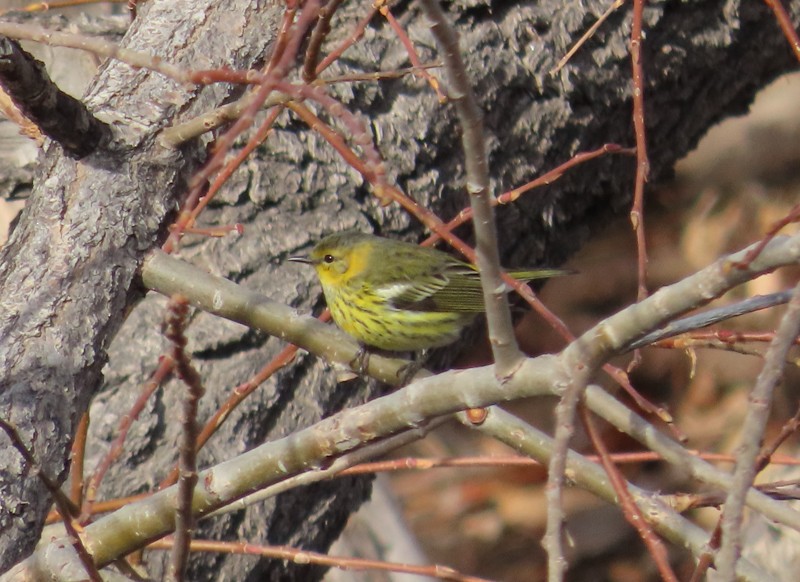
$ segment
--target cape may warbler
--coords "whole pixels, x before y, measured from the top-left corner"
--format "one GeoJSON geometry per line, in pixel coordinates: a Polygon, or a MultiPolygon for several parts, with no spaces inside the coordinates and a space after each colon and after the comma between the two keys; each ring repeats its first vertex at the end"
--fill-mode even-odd
{"type": "MultiPolygon", "coordinates": [[[[318,243],[307,257],[293,257],[288,260],[314,265],[332,316],[338,326],[361,343],[381,349],[395,351],[414,351],[446,345],[455,341],[464,327],[479,313],[484,311],[483,297],[477,268],[440,251],[408,243],[355,232],[345,232],[328,236],[318,243]]],[[[550,269],[509,271],[513,278],[524,281],[562,275],[565,271],[550,269]]]]}

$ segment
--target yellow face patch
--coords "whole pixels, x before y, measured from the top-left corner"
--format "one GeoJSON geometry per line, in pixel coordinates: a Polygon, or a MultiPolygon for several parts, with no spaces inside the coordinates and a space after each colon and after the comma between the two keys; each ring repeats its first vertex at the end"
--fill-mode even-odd
{"type": "Polygon", "coordinates": [[[349,258],[349,265],[347,271],[343,275],[343,280],[348,280],[364,273],[368,266],[371,249],[367,244],[362,244],[354,247],[351,252],[349,258]]]}
{"type": "Polygon", "coordinates": [[[336,273],[332,272],[329,265],[323,264],[317,264],[316,267],[319,278],[322,285],[324,287],[337,284],[341,280],[341,276],[336,273]]]}
{"type": "Polygon", "coordinates": [[[336,286],[344,284],[351,279],[361,274],[366,270],[371,250],[368,244],[360,244],[352,247],[343,252],[339,249],[326,253],[324,249],[320,250],[319,257],[314,257],[314,264],[323,287],[332,285],[336,286]]]}

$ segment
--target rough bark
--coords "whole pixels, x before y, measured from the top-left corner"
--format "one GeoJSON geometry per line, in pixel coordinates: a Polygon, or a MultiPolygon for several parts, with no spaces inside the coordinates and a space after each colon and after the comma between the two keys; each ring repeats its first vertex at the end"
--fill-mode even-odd
{"type": "MultiPolygon", "coordinates": [[[[12,243],[4,250],[0,278],[2,415],[15,421],[51,475],[63,474],[66,449],[76,420],[99,386],[106,347],[133,297],[134,272],[142,253],[156,242],[194,151],[187,157],[155,148],[152,135],[175,118],[208,108],[225,96],[223,87],[188,93],[156,76],[112,64],[100,75],[90,100],[96,112],[124,109],[117,125],[120,147],[79,166],[50,148],[44,154],[35,194],[12,243]]],[[[606,8],[606,2],[568,3],[546,0],[537,3],[457,2],[447,5],[461,35],[467,64],[486,116],[492,172],[498,191],[517,186],[577,153],[611,142],[633,146],[629,45],[630,12],[620,8],[557,76],[547,72],[606,8]]],[[[244,223],[245,236],[210,240],[187,238],[180,256],[293,305],[320,306],[312,273],[282,261],[327,233],[352,227],[412,237],[421,229],[397,208],[379,208],[360,179],[318,135],[285,118],[282,129],[238,172],[203,218],[205,224],[244,223]]],[[[667,175],[676,160],[687,153],[710,125],[727,115],[743,112],[757,89],[793,65],[791,52],[765,5],[730,0],[713,2],[648,2],[644,51],[648,136],[653,181],[667,175]]],[[[391,177],[415,198],[448,218],[466,205],[459,138],[450,107],[440,105],[421,79],[407,79],[339,86],[333,90],[351,108],[369,117],[391,177]]],[[[498,211],[506,265],[556,264],[584,243],[612,215],[628,209],[635,165],[630,158],[611,156],[592,163],[498,211]]],[[[311,357],[303,356],[279,373],[232,415],[199,457],[203,467],[366,398],[368,390],[358,382],[337,385],[331,372],[311,357]]],[[[269,12],[241,11],[229,4],[218,14],[209,13],[198,32],[187,22],[156,18],[156,13],[187,14],[202,8],[147,2],[128,39],[137,47],[201,69],[226,62],[243,68],[259,57],[268,34],[256,39],[256,29],[272,30],[269,12]],[[209,42],[241,42],[241,51],[197,45],[207,32],[209,42]]],[[[362,480],[315,486],[203,525],[199,535],[326,548],[346,519],[346,510],[367,494],[362,480]]],[[[157,331],[165,300],[151,295],[138,305],[111,344],[103,389],[91,404],[93,448],[87,467],[102,452],[164,347],[157,331]]],[[[206,418],[236,385],[248,378],[283,347],[281,342],[199,313],[189,330],[190,348],[207,390],[202,413],[206,418]]],[[[104,481],[103,496],[136,493],[157,484],[175,460],[178,425],[169,416],[181,395],[180,385],[171,382],[152,402],[127,443],[125,458],[104,481]]],[[[205,555],[194,559],[190,579],[309,579],[320,571],[263,560],[205,555]]],[[[332,72],[388,70],[406,65],[405,51],[387,25],[374,26],[332,72]]],[[[29,503],[23,518],[37,524],[48,503],[39,486],[6,469],[1,475],[3,536],[13,533],[15,504],[29,503]]],[[[413,4],[396,7],[426,62],[438,60],[427,25],[413,4]]],[[[333,38],[344,38],[365,9],[362,3],[345,4],[334,21],[333,38]]],[[[1,563],[8,565],[31,548],[12,536],[1,563]]],[[[13,451],[4,451],[0,467],[22,469],[13,451]]],[[[800,1],[786,2],[797,23],[800,1]]]]}
{"type": "MultiPolygon", "coordinates": [[[[68,461],[69,446],[77,422],[100,386],[108,345],[135,299],[142,295],[133,282],[142,255],[158,241],[188,173],[203,153],[198,147],[172,152],[158,146],[154,138],[166,124],[218,105],[230,95],[231,88],[218,85],[201,90],[181,87],[149,72],[110,62],[104,67],[86,100],[93,112],[116,128],[112,144],[79,162],[63,156],[58,146],[50,143],[41,154],[34,191],[17,229],[3,250],[0,265],[0,415],[13,424],[49,477],[63,479],[68,461]]],[[[142,16],[132,25],[125,44],[131,48],[151,51],[177,63],[199,67],[251,67],[261,60],[279,8],[253,9],[254,2],[228,3],[225,10],[215,7],[216,2],[149,3],[142,16]],[[187,13],[206,18],[189,22],[187,13]]],[[[0,569],[4,569],[31,550],[50,504],[49,495],[4,438],[0,458],[0,569]]]]}

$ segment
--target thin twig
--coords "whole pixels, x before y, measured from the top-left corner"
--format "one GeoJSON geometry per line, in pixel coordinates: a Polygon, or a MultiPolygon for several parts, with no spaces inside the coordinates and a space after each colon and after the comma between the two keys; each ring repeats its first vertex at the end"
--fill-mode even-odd
{"type": "Polygon", "coordinates": [[[275,106],[269,113],[242,149],[233,156],[216,175],[203,196],[189,214],[190,218],[189,224],[195,224],[200,214],[213,199],[227,181],[255,150],[261,144],[265,141],[270,134],[277,118],[284,109],[282,106],[275,106]]]}
{"type": "Polygon", "coordinates": [[[77,555],[89,579],[93,582],[103,582],[102,577],[99,573],[91,553],[87,549],[84,544],[77,525],[73,520],[78,515],[79,510],[61,490],[56,482],[49,477],[39,465],[19,434],[15,426],[0,417],[0,429],[5,432],[14,447],[26,462],[28,471],[37,476],[42,482],[50,493],[63,522],[65,528],[69,536],[69,540],[77,555]]]}
{"type": "MultiPolygon", "coordinates": [[[[426,471],[438,468],[480,468],[517,467],[526,468],[543,467],[543,463],[535,459],[517,456],[495,456],[489,457],[480,456],[476,457],[423,458],[417,457],[407,457],[384,461],[365,461],[336,473],[337,476],[374,474],[374,473],[408,471],[426,471]]],[[[658,452],[644,451],[611,453],[610,457],[615,464],[638,464],[665,460],[658,452]]],[[[106,513],[147,497],[151,494],[141,494],[96,502],[93,507],[95,514],[106,513]]],[[[734,464],[736,459],[734,455],[717,453],[686,452],[702,460],[734,464]]],[[[770,458],[770,464],[777,465],[795,466],[800,465],[800,459],[787,455],[775,455],[770,458]]],[[[676,495],[662,496],[672,507],[691,508],[701,506],[702,501],[676,503],[676,495]]],[[[46,523],[53,523],[59,519],[57,511],[48,515],[46,523]]],[[[599,455],[583,455],[588,461],[599,462],[599,455]]],[[[772,484],[759,484],[757,488],[763,491],[776,486],[772,484]]],[[[715,505],[719,505],[724,499],[720,497],[719,501],[710,501],[715,505]]],[[[686,499],[685,493],[681,498],[686,499]]]]}
{"type": "Polygon", "coordinates": [[[594,423],[588,410],[584,407],[580,407],[581,416],[584,426],[617,495],[624,515],[627,521],[637,532],[647,548],[656,565],[663,580],[669,582],[677,582],[677,577],[670,566],[666,548],[660,539],[655,535],[637,504],[628,488],[628,483],[616,467],[613,460],[594,423]]]}
{"type": "Polygon", "coordinates": [[[90,416],[87,410],[81,417],[71,449],[70,480],[69,498],[76,507],[80,507],[83,494],[84,482],[84,466],[87,438],[90,421],[90,416]]]}
{"type": "MultiPolygon", "coordinates": [[[[590,160],[610,154],[635,155],[635,149],[623,148],[616,144],[609,143],[591,151],[576,154],[566,162],[525,184],[501,194],[492,200],[493,205],[504,205],[514,203],[522,194],[539,187],[549,185],[561,178],[565,172],[590,160]]],[[[463,209],[451,220],[447,224],[448,230],[452,230],[468,221],[472,220],[473,213],[471,206],[463,209]]],[[[440,239],[435,233],[430,236],[435,241],[440,239]]]]}
{"type": "Polygon", "coordinates": [[[317,64],[322,44],[330,31],[330,22],[343,0],[331,0],[321,8],[318,20],[309,40],[303,67],[302,78],[307,83],[311,83],[317,76],[317,64]]]}
{"type": "MultiPolygon", "coordinates": [[[[564,390],[560,395],[555,410],[555,428],[552,454],[548,464],[548,477],[545,492],[547,515],[546,531],[542,543],[548,555],[548,582],[563,582],[567,565],[564,555],[562,539],[563,535],[564,512],[562,504],[562,493],[570,441],[575,431],[575,417],[578,405],[598,362],[583,357],[588,350],[572,350],[568,348],[563,354],[564,380],[560,383],[564,390]]],[[[578,338],[570,347],[582,341],[578,338]]]]}
{"type": "Polygon", "coordinates": [[[645,0],[633,0],[633,20],[632,24],[630,48],[632,67],[633,97],[633,121],[635,133],[637,161],[633,207],[629,216],[636,236],[638,259],[638,288],[637,297],[639,302],[647,296],[647,264],[648,260],[646,244],[644,213],[644,186],[648,180],[650,167],[647,150],[644,96],[645,83],[641,49],[643,36],[642,26],[643,14],[645,0]]]}
{"type": "MultiPolygon", "coordinates": [[[[233,389],[229,397],[217,410],[207,422],[195,440],[195,448],[198,452],[219,429],[234,410],[254,391],[279,370],[291,363],[295,358],[298,348],[293,345],[287,346],[269,362],[253,377],[233,389]]],[[[170,473],[159,485],[159,489],[165,488],[175,483],[179,474],[179,470],[176,466],[170,473]]]]}
{"type": "Polygon", "coordinates": [[[482,115],[475,98],[460,52],[458,37],[437,0],[422,0],[422,7],[432,23],[431,30],[442,51],[448,79],[448,95],[453,102],[463,131],[462,137],[465,159],[467,189],[475,217],[474,224],[476,243],[476,263],[480,271],[490,340],[498,379],[511,376],[524,358],[516,342],[506,293],[507,285],[503,282],[499,256],[497,231],[494,216],[482,115]]]}
{"type": "MultiPolygon", "coordinates": [[[[413,470],[429,470],[434,468],[489,467],[541,467],[542,463],[534,459],[515,456],[478,456],[474,457],[455,457],[441,458],[421,457],[406,457],[383,461],[367,462],[342,472],[341,475],[350,475],[413,470]]],[[[638,464],[665,460],[656,452],[650,451],[608,453],[609,458],[616,464],[638,464]]],[[[694,456],[709,461],[733,463],[737,460],[734,455],[717,453],[708,453],[696,452],[694,456]]],[[[800,459],[787,455],[781,455],[773,457],[771,463],[791,466],[800,465],[800,459]]],[[[600,460],[599,455],[583,455],[586,459],[595,462],[600,460]]]]}
{"type": "Polygon", "coordinates": [[[296,16],[299,3],[293,0],[287,2],[276,39],[272,51],[269,63],[265,67],[266,72],[274,70],[280,63],[289,42],[292,37],[293,27],[296,16]]]}
{"type": "MultiPolygon", "coordinates": [[[[17,10],[27,12],[42,12],[56,10],[62,8],[70,7],[88,4],[94,4],[99,3],[100,0],[53,0],[46,2],[35,2],[12,10],[17,10]]],[[[0,10],[0,14],[2,14],[12,9],[0,10]]]]}
{"type": "Polygon", "coordinates": [[[139,395],[130,410],[121,418],[119,429],[119,433],[98,465],[89,481],[84,497],[82,508],[83,520],[94,512],[94,506],[99,488],[103,478],[114,462],[122,454],[129,431],[148,401],[152,395],[172,373],[174,366],[174,362],[171,357],[165,356],[160,359],[158,367],[154,372],[150,380],[143,386],[139,395]]]}
{"type": "MultiPolygon", "coordinates": [[[[360,558],[338,557],[287,546],[267,546],[236,542],[204,540],[193,540],[190,549],[196,552],[219,552],[251,555],[306,564],[312,564],[349,571],[374,571],[413,574],[419,576],[458,582],[492,582],[486,579],[463,574],[450,567],[438,565],[420,566],[360,558]]],[[[157,541],[147,547],[150,549],[170,549],[173,542],[169,539],[157,541]]]]}
{"type": "MultiPolygon", "coordinates": [[[[790,300],[793,291],[784,291],[762,296],[755,296],[734,304],[710,309],[703,312],[670,322],[667,326],[632,342],[628,349],[637,349],[665,339],[715,324],[728,319],[786,303],[790,300]]],[[[731,332],[731,341],[736,341],[735,332],[731,332]]]]}
{"type": "Polygon", "coordinates": [[[185,578],[185,572],[188,562],[189,548],[194,529],[193,500],[193,492],[198,479],[196,459],[197,417],[199,401],[204,392],[200,376],[191,363],[185,349],[188,340],[185,335],[190,311],[188,299],[184,295],[176,294],[170,298],[167,308],[166,328],[164,334],[172,345],[171,355],[175,365],[175,372],[187,388],[183,401],[181,420],[182,429],[179,445],[179,474],[177,500],[175,511],[175,532],[170,562],[166,575],[168,581],[182,582],[185,578]]]}
{"type": "Polygon", "coordinates": [[[356,26],[353,32],[335,49],[328,54],[316,67],[316,75],[320,74],[341,56],[345,51],[356,43],[363,35],[367,27],[374,17],[378,12],[378,7],[373,4],[371,11],[366,15],[362,19],[356,26]]]}
{"type": "Polygon", "coordinates": [[[756,462],[770,410],[774,388],[782,377],[786,357],[800,330],[800,285],[798,285],[768,351],[765,356],[765,362],[750,396],[746,415],[743,423],[741,440],[731,486],[725,502],[725,510],[722,520],[722,541],[716,564],[721,580],[733,580],[735,567],[741,551],[741,526],[745,496],[752,484],[756,474],[756,462]]]}
{"type": "MultiPolygon", "coordinates": [[[[768,445],[766,445],[760,453],[756,461],[756,472],[759,473],[770,463],[777,463],[775,456],[775,452],[780,445],[800,428],[800,408],[799,406],[794,416],[783,426],[779,435],[768,445]]],[[[707,570],[713,562],[714,557],[709,550],[700,557],[690,580],[690,582],[700,582],[704,577],[707,570]]],[[[720,517],[708,542],[709,549],[714,550],[718,550],[722,532],[721,527],[722,521],[720,517]]],[[[758,486],[760,490],[761,488],[770,484],[763,484],[758,486]]]]}
{"type": "Polygon", "coordinates": [[[798,60],[800,60],[800,39],[789,15],[785,8],[779,0],[764,0],[767,5],[774,13],[781,29],[790,45],[792,51],[798,60]]]}
{"type": "Polygon", "coordinates": [[[595,22],[567,52],[557,64],[554,68],[549,71],[550,75],[554,75],[560,71],[586,42],[594,35],[599,28],[611,15],[615,11],[624,4],[625,0],[615,0],[595,22]]]}
{"type": "MultiPolygon", "coordinates": [[[[461,414],[456,416],[463,424],[503,442],[512,448],[543,463],[548,463],[552,457],[555,440],[543,432],[498,407],[494,406],[488,409],[489,413],[482,425],[474,426],[461,414]]],[[[695,555],[701,555],[705,549],[707,536],[705,531],[692,523],[662,501],[659,497],[632,484],[628,484],[628,488],[635,501],[642,509],[643,516],[667,539],[677,539],[695,555]]],[[[614,489],[602,467],[589,461],[573,451],[568,452],[567,463],[572,483],[613,504],[618,503],[614,489]]],[[[764,573],[744,559],[739,565],[737,572],[743,579],[753,582],[763,582],[764,573]]]]}
{"type": "Polygon", "coordinates": [[[749,251],[742,261],[734,265],[738,268],[747,268],[750,262],[756,259],[758,256],[769,243],[784,227],[800,219],[800,204],[797,204],[782,218],[774,222],[770,227],[765,235],[755,247],[749,251]]]}
{"type": "Polygon", "coordinates": [[[197,204],[205,188],[206,182],[211,175],[224,165],[225,158],[237,137],[251,126],[255,116],[269,96],[286,76],[298,52],[306,31],[316,19],[319,8],[319,0],[307,0],[293,27],[293,33],[289,35],[286,47],[275,65],[264,77],[242,114],[228,131],[217,139],[215,153],[200,172],[192,179],[190,190],[183,204],[181,211],[167,240],[162,247],[167,252],[173,252],[178,246],[184,230],[192,225],[191,211],[197,204]]]}
{"type": "Polygon", "coordinates": [[[388,0],[376,0],[375,4],[405,48],[412,66],[417,70],[417,74],[427,81],[436,93],[440,104],[444,104],[447,100],[447,96],[442,91],[438,80],[422,68],[422,63],[411,40],[408,35],[394,16],[389,9],[388,0]]]}
{"type": "Polygon", "coordinates": [[[158,72],[182,84],[192,82],[190,75],[186,70],[166,62],[152,54],[121,48],[118,43],[104,41],[99,38],[76,34],[52,31],[38,26],[4,22],[0,22],[0,34],[17,39],[29,40],[52,46],[68,47],[87,51],[102,57],[110,58],[127,64],[134,68],[142,68],[158,72]]]}

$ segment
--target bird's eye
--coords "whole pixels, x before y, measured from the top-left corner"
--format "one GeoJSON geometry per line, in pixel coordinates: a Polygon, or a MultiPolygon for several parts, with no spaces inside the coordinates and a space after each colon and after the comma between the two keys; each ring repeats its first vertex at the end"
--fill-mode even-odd
{"type": "Polygon", "coordinates": [[[323,261],[328,264],[330,264],[334,262],[334,260],[335,260],[333,255],[328,254],[323,257],[323,261]]]}

